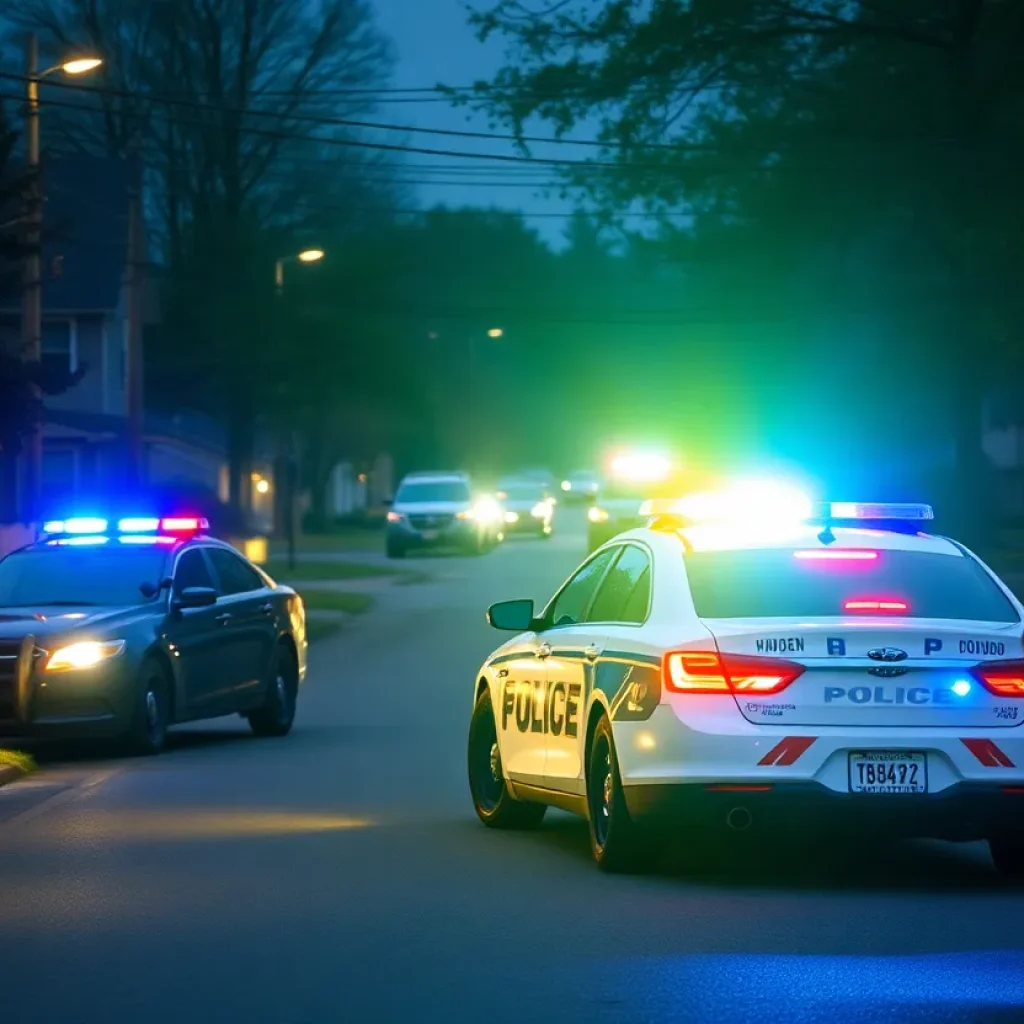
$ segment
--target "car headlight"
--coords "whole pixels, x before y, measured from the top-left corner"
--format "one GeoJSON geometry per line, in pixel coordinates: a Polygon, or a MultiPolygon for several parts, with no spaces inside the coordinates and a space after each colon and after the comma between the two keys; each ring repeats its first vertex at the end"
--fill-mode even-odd
{"type": "Polygon", "coordinates": [[[80,641],[61,648],[52,653],[46,662],[45,670],[49,672],[71,671],[91,668],[121,654],[124,650],[126,641],[121,640],[111,641],[80,641]]]}
{"type": "Polygon", "coordinates": [[[588,510],[588,520],[593,523],[603,523],[609,519],[609,513],[605,510],[596,506],[591,506],[588,510]]]}
{"type": "Polygon", "coordinates": [[[561,489],[567,492],[571,490],[572,486],[571,482],[567,480],[563,480],[561,484],[561,489]]]}
{"type": "Polygon", "coordinates": [[[519,517],[517,513],[512,511],[505,512],[505,522],[508,524],[513,524],[518,522],[519,517]]]}
{"type": "Polygon", "coordinates": [[[531,515],[536,518],[545,518],[548,516],[550,507],[547,502],[539,502],[532,507],[531,515]]]}

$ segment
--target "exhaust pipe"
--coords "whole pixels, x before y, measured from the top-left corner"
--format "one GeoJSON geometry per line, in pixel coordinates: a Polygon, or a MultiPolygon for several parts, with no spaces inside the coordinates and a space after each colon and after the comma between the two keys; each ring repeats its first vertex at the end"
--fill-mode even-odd
{"type": "Polygon", "coordinates": [[[749,810],[745,807],[735,807],[726,815],[726,825],[731,829],[735,831],[746,831],[752,824],[752,816],[749,810]]]}

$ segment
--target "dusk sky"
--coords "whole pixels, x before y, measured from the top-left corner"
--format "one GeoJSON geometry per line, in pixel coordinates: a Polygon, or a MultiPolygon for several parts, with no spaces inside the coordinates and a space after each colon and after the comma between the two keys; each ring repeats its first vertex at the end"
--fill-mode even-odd
{"type": "MultiPolygon", "coordinates": [[[[374,0],[380,27],[392,40],[398,56],[393,86],[404,89],[427,88],[441,83],[461,87],[491,76],[501,65],[503,45],[501,39],[492,39],[485,45],[478,41],[468,23],[465,0],[374,0]]],[[[529,224],[554,241],[561,235],[567,221],[561,215],[572,208],[564,199],[539,197],[530,185],[549,178],[545,170],[462,159],[413,155],[408,159],[419,168],[433,166],[409,177],[439,179],[450,183],[419,187],[421,204],[502,206],[545,215],[529,217],[529,224]]],[[[380,119],[397,124],[445,129],[491,131],[487,120],[441,102],[397,102],[384,104],[380,110],[380,119]]],[[[516,153],[512,144],[498,141],[410,135],[409,144],[472,153],[516,153]]],[[[550,128],[538,125],[538,134],[549,134],[550,128]]],[[[549,155],[542,148],[535,155],[549,155]]]]}

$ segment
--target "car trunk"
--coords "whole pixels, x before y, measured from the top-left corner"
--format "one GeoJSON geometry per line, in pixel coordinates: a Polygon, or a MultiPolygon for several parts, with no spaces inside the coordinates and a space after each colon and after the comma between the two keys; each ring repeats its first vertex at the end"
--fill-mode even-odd
{"type": "Polygon", "coordinates": [[[1024,718],[1024,700],[995,696],[968,670],[981,662],[1019,659],[1022,655],[1021,624],[928,619],[839,618],[811,623],[801,619],[703,619],[721,653],[779,659],[800,664],[805,671],[782,691],[768,695],[735,694],[739,709],[746,719],[761,725],[853,726],[858,727],[1016,727],[1024,718]]]}

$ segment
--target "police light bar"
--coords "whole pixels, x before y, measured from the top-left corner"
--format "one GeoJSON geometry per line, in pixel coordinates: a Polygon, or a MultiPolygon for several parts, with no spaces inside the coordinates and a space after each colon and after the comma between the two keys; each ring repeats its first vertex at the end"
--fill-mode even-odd
{"type": "Polygon", "coordinates": [[[113,528],[107,519],[96,517],[81,517],[47,521],[43,524],[42,533],[52,536],[63,536],[96,537],[110,534],[132,536],[163,534],[191,534],[209,530],[209,523],[206,518],[193,516],[163,517],[122,517],[116,521],[113,528]]]}
{"type": "Polygon", "coordinates": [[[934,519],[933,508],[928,504],[898,503],[827,502],[818,507],[816,518],[826,520],[900,521],[926,521],[934,519]]]}

